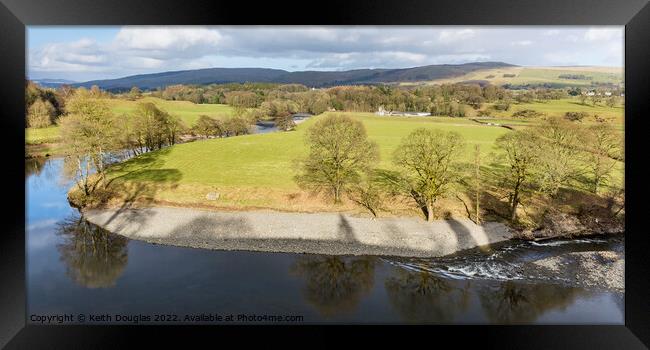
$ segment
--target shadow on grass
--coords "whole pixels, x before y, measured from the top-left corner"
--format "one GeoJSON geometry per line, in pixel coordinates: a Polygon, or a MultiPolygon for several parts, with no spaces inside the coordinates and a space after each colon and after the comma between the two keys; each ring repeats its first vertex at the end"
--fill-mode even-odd
{"type": "MultiPolygon", "coordinates": [[[[169,153],[170,149],[166,148],[157,151],[146,153],[123,162],[114,164],[107,170],[109,179],[104,187],[92,196],[96,197],[93,207],[104,207],[111,201],[117,201],[121,203],[117,212],[103,225],[108,225],[116,217],[127,209],[131,208],[136,203],[143,205],[149,205],[155,200],[156,194],[163,190],[176,188],[183,175],[178,169],[159,168],[165,165],[161,157],[169,153]]],[[[144,222],[147,216],[142,213],[136,214],[129,213],[133,222],[144,222]]]]}

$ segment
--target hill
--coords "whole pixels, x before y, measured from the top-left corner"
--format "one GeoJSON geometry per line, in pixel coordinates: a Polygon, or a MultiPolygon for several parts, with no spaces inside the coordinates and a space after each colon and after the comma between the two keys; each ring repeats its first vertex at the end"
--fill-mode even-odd
{"type": "Polygon", "coordinates": [[[127,90],[134,86],[144,89],[152,89],[177,84],[198,84],[259,82],[274,83],[297,83],[312,87],[324,87],[336,85],[390,83],[422,81],[456,77],[464,75],[478,70],[514,67],[513,65],[501,62],[478,62],[453,65],[447,64],[398,69],[362,69],[343,71],[302,71],[290,72],[277,69],[255,68],[214,68],[156,73],[130,76],[117,79],[97,80],[74,84],[74,86],[81,86],[88,87],[96,85],[103,89],[113,91],[120,91],[127,90]]]}
{"type": "MultiPolygon", "coordinates": [[[[532,67],[510,66],[485,69],[472,71],[461,75],[416,82],[423,84],[459,83],[464,82],[486,83],[514,88],[538,87],[540,86],[552,88],[575,87],[595,87],[599,86],[622,87],[624,71],[622,67],[571,66],[561,67],[557,66],[541,67],[532,67]]],[[[407,85],[412,83],[404,83],[407,85]]]]}

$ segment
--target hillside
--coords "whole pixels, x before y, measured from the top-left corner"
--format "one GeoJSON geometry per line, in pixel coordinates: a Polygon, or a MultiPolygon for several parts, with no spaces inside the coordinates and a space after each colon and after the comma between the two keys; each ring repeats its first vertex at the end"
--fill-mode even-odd
{"type": "Polygon", "coordinates": [[[144,89],[152,89],[177,84],[203,84],[239,82],[296,83],[302,84],[312,87],[323,87],[336,85],[357,84],[389,83],[423,81],[461,76],[478,70],[503,68],[515,66],[506,63],[498,62],[479,62],[455,65],[432,65],[419,67],[399,69],[363,69],[343,71],[302,71],[290,72],[276,69],[256,68],[215,68],[145,74],[107,80],[97,80],[74,84],[74,86],[81,86],[88,87],[96,85],[103,89],[112,91],[129,89],[134,86],[144,89]]]}
{"type": "MultiPolygon", "coordinates": [[[[426,81],[422,80],[416,83],[423,84],[434,84],[467,82],[486,83],[514,88],[533,86],[544,86],[552,88],[573,87],[586,87],[602,85],[622,86],[624,69],[620,67],[603,67],[587,66],[565,67],[525,67],[511,66],[476,70],[465,74],[426,81]]],[[[406,86],[414,83],[405,83],[406,86]]]]}

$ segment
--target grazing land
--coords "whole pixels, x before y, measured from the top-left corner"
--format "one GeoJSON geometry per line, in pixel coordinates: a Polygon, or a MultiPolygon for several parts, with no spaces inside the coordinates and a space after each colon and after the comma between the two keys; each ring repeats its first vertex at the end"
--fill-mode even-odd
{"type": "Polygon", "coordinates": [[[135,112],[138,104],[150,102],[155,104],[159,108],[173,115],[178,117],[188,126],[192,126],[198,119],[202,115],[207,115],[213,117],[229,117],[233,115],[233,107],[223,104],[197,104],[187,101],[173,101],[152,97],[145,97],[134,101],[122,99],[111,99],[107,100],[113,112],[117,114],[130,114],[135,112]]]}
{"type": "Polygon", "coordinates": [[[448,83],[457,83],[471,81],[484,81],[496,85],[503,85],[507,84],[516,85],[539,84],[553,84],[559,86],[591,86],[592,84],[608,84],[621,85],[623,78],[623,69],[619,68],[603,67],[499,67],[501,68],[487,69],[474,71],[457,77],[440,79],[424,82],[437,84],[448,83]],[[559,76],[566,75],[583,75],[588,79],[564,79],[559,76]]]}
{"type": "MultiPolygon", "coordinates": [[[[198,120],[201,115],[205,115],[218,118],[227,118],[233,116],[234,110],[231,106],[223,104],[197,104],[187,101],[171,101],[153,97],[146,97],[136,100],[116,99],[105,99],[114,114],[132,114],[136,110],[138,103],[143,103],[150,102],[174,116],[179,117],[186,126],[191,127],[198,120]]],[[[26,156],[32,157],[61,154],[64,150],[60,144],[61,140],[59,126],[55,125],[45,128],[25,128],[26,156]]]]}

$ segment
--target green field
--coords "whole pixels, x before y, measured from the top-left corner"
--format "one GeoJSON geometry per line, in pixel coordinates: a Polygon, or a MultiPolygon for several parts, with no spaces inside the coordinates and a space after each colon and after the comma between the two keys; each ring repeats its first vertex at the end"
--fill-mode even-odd
{"type": "Polygon", "coordinates": [[[508,67],[506,68],[490,69],[474,71],[464,75],[452,78],[439,79],[422,83],[432,83],[436,84],[447,83],[455,83],[473,80],[484,80],[496,85],[512,84],[515,85],[538,84],[559,84],[569,86],[591,86],[592,83],[597,83],[621,85],[623,81],[623,68],[597,67],[508,67]],[[585,80],[563,79],[558,77],[562,74],[580,74],[592,78],[589,80],[585,80]],[[504,77],[503,74],[515,74],[515,77],[504,77]]]}
{"type": "Polygon", "coordinates": [[[623,123],[624,108],[620,105],[609,107],[605,106],[602,102],[594,106],[589,101],[585,104],[581,104],[577,98],[552,100],[542,102],[520,103],[512,104],[508,111],[495,111],[493,114],[498,117],[509,117],[515,112],[521,110],[530,109],[547,114],[549,116],[563,116],[567,112],[585,112],[591,115],[595,114],[606,119],[619,123],[623,123]]]}
{"type": "MultiPolygon", "coordinates": [[[[304,140],[305,130],[322,116],[317,116],[299,125],[296,131],[241,136],[221,139],[214,139],[176,145],[160,152],[154,152],[148,155],[146,161],[136,159],[120,166],[112,172],[111,177],[122,176],[122,180],[156,181],[160,174],[153,170],[176,170],[178,183],[186,183],[232,187],[251,187],[256,188],[271,187],[279,189],[298,190],[292,176],[296,173],[293,167],[294,160],[305,155],[307,150],[304,140]]],[[[381,160],[379,166],[386,168],[392,167],[391,161],[393,152],[404,137],[417,128],[422,127],[459,132],[467,141],[465,160],[469,162],[473,148],[471,144],[482,144],[485,152],[491,151],[495,138],[509,131],[503,128],[483,126],[469,120],[440,117],[381,117],[363,113],[348,113],[364,123],[369,138],[379,144],[381,160]]]]}
{"type": "MultiPolygon", "coordinates": [[[[325,115],[319,115],[299,124],[295,131],[248,135],[233,137],[202,140],[176,145],[157,151],[151,152],[111,167],[107,175],[109,180],[107,204],[120,206],[133,201],[166,205],[201,206],[230,210],[255,209],[267,209],[315,212],[337,210],[360,210],[351,203],[340,206],[332,206],[330,202],[312,196],[299,188],[293,178],[298,171],[296,161],[309,152],[304,140],[306,130],[325,115]],[[206,194],[215,191],[221,195],[218,201],[206,201],[206,194]]],[[[472,165],[474,144],[481,145],[483,168],[491,170],[496,159],[495,140],[501,135],[512,132],[505,128],[480,124],[465,118],[433,117],[395,117],[377,116],[371,113],[344,113],[363,122],[369,138],[378,144],[380,151],[380,161],[377,168],[394,169],[392,154],[403,138],[417,128],[422,127],[457,132],[462,135],[466,143],[460,162],[468,165],[472,165]]],[[[449,199],[441,205],[462,215],[464,209],[457,200],[449,199]]],[[[623,178],[622,163],[618,163],[613,184],[619,185],[623,178]]],[[[398,203],[393,203],[396,210],[406,210],[398,203]]]]}
{"type": "Polygon", "coordinates": [[[53,126],[45,128],[25,128],[25,138],[26,144],[37,145],[35,144],[51,143],[55,143],[60,141],[59,130],[59,126],[53,126]]]}
{"type": "MultiPolygon", "coordinates": [[[[169,101],[152,97],[147,97],[134,101],[119,99],[107,99],[105,100],[115,114],[130,114],[135,111],[139,103],[147,102],[151,102],[155,104],[160,108],[175,116],[177,116],[188,126],[192,126],[201,115],[207,115],[213,117],[228,117],[233,115],[233,108],[227,105],[219,104],[196,104],[186,101],[169,101]]],[[[46,154],[56,154],[62,149],[57,145],[60,141],[59,126],[53,126],[46,128],[25,128],[25,142],[28,147],[27,154],[34,156],[42,156],[46,154]]]]}
{"type": "Polygon", "coordinates": [[[134,101],[119,99],[110,99],[106,100],[114,113],[119,114],[130,114],[135,111],[139,103],[150,102],[154,103],[157,107],[173,115],[178,117],[188,126],[192,126],[201,115],[207,115],[213,117],[225,117],[232,116],[233,112],[233,108],[228,105],[220,104],[197,104],[187,101],[173,101],[161,99],[153,97],[147,97],[134,101]]]}

